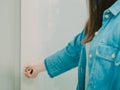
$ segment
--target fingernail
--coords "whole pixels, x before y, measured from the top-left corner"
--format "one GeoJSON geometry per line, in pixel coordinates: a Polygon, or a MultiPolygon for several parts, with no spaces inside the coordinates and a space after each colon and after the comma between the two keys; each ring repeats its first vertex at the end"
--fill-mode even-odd
{"type": "Polygon", "coordinates": [[[25,72],[32,70],[30,68],[30,67],[26,67],[25,72]]]}

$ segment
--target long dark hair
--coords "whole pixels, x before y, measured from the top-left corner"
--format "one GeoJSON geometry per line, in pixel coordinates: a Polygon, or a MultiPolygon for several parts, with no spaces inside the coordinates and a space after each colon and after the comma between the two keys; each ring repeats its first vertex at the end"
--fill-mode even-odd
{"type": "Polygon", "coordinates": [[[103,12],[113,4],[116,0],[89,0],[89,18],[86,24],[85,29],[85,39],[81,42],[85,44],[86,43],[92,40],[96,31],[98,31],[98,30],[102,25],[102,20],[103,12]]]}

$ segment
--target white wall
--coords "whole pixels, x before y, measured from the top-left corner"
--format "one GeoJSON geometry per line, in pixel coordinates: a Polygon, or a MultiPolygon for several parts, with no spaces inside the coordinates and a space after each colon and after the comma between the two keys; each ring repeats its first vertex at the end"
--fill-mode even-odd
{"type": "Polygon", "coordinates": [[[87,15],[86,14],[86,0],[21,0],[21,77],[22,75],[21,82],[21,90],[75,90],[77,83],[77,69],[75,69],[62,75],[57,77],[53,79],[49,78],[50,77],[46,74],[48,73],[42,73],[35,79],[28,79],[23,75],[23,71],[22,67],[26,64],[42,60],[43,59],[49,55],[50,55],[56,51],[64,47],[67,43],[68,42],[73,39],[76,34],[80,32],[83,28],[86,20],[87,15]]]}
{"type": "Polygon", "coordinates": [[[0,90],[20,90],[20,80],[19,82],[20,78],[19,73],[20,61],[19,63],[20,59],[20,0],[0,0],[0,90]]]}

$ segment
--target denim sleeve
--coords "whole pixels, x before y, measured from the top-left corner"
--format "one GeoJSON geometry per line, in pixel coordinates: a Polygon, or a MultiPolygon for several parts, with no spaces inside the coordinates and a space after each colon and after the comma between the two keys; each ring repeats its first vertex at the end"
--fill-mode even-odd
{"type": "Polygon", "coordinates": [[[49,76],[52,78],[61,74],[69,70],[78,66],[79,59],[80,55],[80,53],[82,46],[81,41],[83,36],[83,32],[82,32],[78,34],[72,41],[67,44],[67,46],[62,49],[58,51],[52,55],[46,58],[45,57],[44,63],[49,76]]]}

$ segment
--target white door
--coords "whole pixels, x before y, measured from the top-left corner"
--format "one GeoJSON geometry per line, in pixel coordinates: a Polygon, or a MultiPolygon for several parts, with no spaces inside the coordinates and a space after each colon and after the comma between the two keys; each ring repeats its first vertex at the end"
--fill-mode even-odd
{"type": "Polygon", "coordinates": [[[77,68],[63,74],[53,79],[49,78],[49,77],[45,71],[45,73],[41,73],[38,77],[34,79],[30,79],[26,78],[23,74],[23,66],[26,64],[34,62],[39,61],[50,55],[60,49],[64,47],[68,42],[72,40],[77,33],[81,32],[81,31],[84,27],[86,20],[87,15],[86,14],[86,0],[21,0],[21,90],[75,90],[77,83],[77,68]]]}
{"type": "Polygon", "coordinates": [[[20,0],[0,0],[0,90],[20,90],[20,72],[19,74],[20,70],[19,68],[20,66],[20,0]]]}

